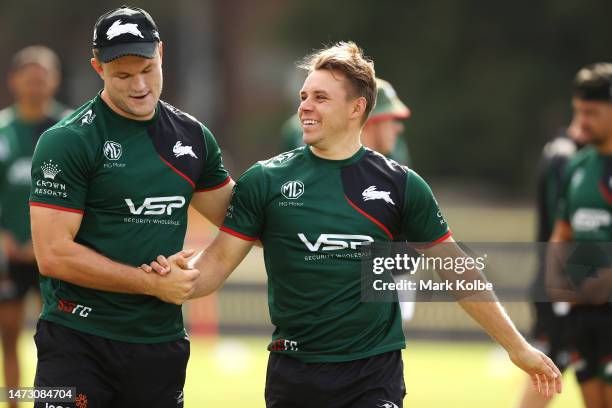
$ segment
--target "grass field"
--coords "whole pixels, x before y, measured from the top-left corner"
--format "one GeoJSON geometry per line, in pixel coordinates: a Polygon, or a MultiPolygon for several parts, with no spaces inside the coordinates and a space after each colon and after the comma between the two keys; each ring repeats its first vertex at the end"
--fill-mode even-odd
{"type": "MultiPolygon", "coordinates": [[[[410,342],[404,353],[405,375],[408,392],[404,405],[408,408],[452,407],[457,408],[493,408],[514,407],[523,385],[524,377],[508,360],[502,350],[488,343],[410,342]]],[[[264,407],[263,394],[267,356],[265,349],[268,340],[261,337],[246,337],[200,338],[192,338],[192,344],[185,395],[186,408],[202,408],[226,406],[245,408],[264,407]]],[[[25,333],[20,344],[21,355],[25,365],[23,371],[24,385],[33,378],[35,368],[36,352],[30,333],[25,333]]],[[[564,393],[551,404],[550,408],[573,408],[581,406],[578,390],[572,374],[566,375],[564,393]]]]}

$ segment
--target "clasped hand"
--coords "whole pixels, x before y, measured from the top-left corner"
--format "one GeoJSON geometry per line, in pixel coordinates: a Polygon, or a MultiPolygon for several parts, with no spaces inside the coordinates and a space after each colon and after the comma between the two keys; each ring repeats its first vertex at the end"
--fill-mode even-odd
{"type": "Polygon", "coordinates": [[[195,290],[198,279],[200,275],[200,271],[194,268],[189,265],[189,258],[193,256],[195,251],[191,249],[183,250],[167,258],[163,255],[159,255],[156,260],[148,264],[142,264],[140,268],[148,274],[147,278],[150,283],[151,293],[154,296],[165,302],[180,305],[189,299],[195,290]]]}

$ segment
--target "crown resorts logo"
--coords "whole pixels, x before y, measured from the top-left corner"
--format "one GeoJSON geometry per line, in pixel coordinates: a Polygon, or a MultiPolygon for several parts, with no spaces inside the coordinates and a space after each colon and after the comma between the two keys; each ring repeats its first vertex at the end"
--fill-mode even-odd
{"type": "Polygon", "coordinates": [[[43,164],[41,167],[43,174],[44,178],[54,180],[56,176],[62,170],[60,170],[58,165],[52,163],[52,160],[49,160],[49,162],[43,162],[43,164]]]}

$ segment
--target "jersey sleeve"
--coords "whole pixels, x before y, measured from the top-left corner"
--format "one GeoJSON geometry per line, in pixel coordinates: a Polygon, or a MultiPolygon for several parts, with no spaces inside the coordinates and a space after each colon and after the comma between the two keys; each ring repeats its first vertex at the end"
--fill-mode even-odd
{"type": "Polygon", "coordinates": [[[265,219],[264,215],[265,209],[265,196],[266,192],[263,168],[260,164],[255,164],[242,175],[237,182],[232,193],[232,197],[221,230],[246,240],[255,240],[260,238],[263,228],[265,219]]]}
{"type": "Polygon", "coordinates": [[[556,215],[556,219],[562,221],[569,222],[570,218],[569,209],[567,198],[569,188],[569,184],[572,176],[571,166],[567,165],[565,169],[560,186],[558,198],[558,202],[556,215]]]}
{"type": "Polygon", "coordinates": [[[408,169],[404,205],[402,212],[401,220],[402,232],[406,237],[408,242],[431,243],[439,242],[450,236],[450,231],[436,200],[428,184],[414,171],[408,169]]]}
{"type": "Polygon", "coordinates": [[[1,204],[5,202],[8,199],[7,194],[7,184],[8,163],[10,159],[10,144],[7,137],[0,128],[0,228],[6,228],[6,211],[3,209],[1,204]]]}
{"type": "Polygon", "coordinates": [[[200,192],[212,190],[222,187],[230,181],[230,178],[228,173],[224,167],[220,147],[212,134],[205,126],[201,125],[204,136],[204,141],[206,153],[203,172],[196,184],[196,191],[200,192]]]}
{"type": "Polygon", "coordinates": [[[88,190],[88,181],[92,161],[89,148],[77,133],[68,129],[60,127],[44,132],[37,143],[32,160],[30,200],[30,205],[48,207],[72,212],[83,213],[88,190]]]}

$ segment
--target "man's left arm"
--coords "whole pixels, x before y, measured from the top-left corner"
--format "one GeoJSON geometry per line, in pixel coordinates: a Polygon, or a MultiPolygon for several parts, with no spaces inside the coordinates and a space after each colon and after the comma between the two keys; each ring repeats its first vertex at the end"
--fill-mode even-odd
{"type": "Polygon", "coordinates": [[[190,204],[202,215],[215,225],[220,227],[223,222],[230,200],[233,187],[234,187],[235,183],[231,178],[228,183],[217,189],[207,191],[197,192],[194,193],[190,204]]]}
{"type": "MultiPolygon", "coordinates": [[[[511,321],[499,303],[493,291],[482,291],[473,296],[473,293],[454,292],[461,307],[495,340],[506,349],[513,363],[530,375],[535,388],[544,395],[551,395],[554,390],[561,393],[561,373],[549,358],[528,344],[511,321]]],[[[429,186],[419,175],[409,169],[407,175],[406,194],[402,216],[402,229],[409,242],[428,244],[417,249],[428,257],[443,258],[463,258],[467,256],[450,236],[450,231],[429,186]]],[[[478,269],[472,267],[459,276],[467,281],[487,281],[478,269]]],[[[453,271],[438,271],[442,278],[452,281],[460,277],[453,271]]]]}
{"type": "Polygon", "coordinates": [[[200,124],[202,132],[205,152],[202,165],[202,172],[199,178],[196,182],[195,190],[190,204],[201,214],[211,222],[217,226],[221,226],[225,217],[231,196],[232,190],[235,184],[224,167],[221,150],[216,140],[212,134],[204,125],[200,124]]]}
{"type": "MultiPolygon", "coordinates": [[[[491,290],[483,290],[471,296],[463,297],[461,292],[456,293],[459,305],[499,344],[506,350],[512,362],[518,367],[530,375],[534,386],[538,391],[547,396],[551,396],[555,392],[560,393],[562,389],[561,372],[549,358],[529,344],[519,332],[497,299],[495,293],[491,290]]],[[[439,244],[421,251],[426,257],[441,258],[463,258],[468,257],[451,237],[439,244]]],[[[472,268],[461,274],[461,279],[468,281],[487,281],[478,269],[472,268]]],[[[458,277],[453,271],[438,271],[442,278],[452,280],[458,277]]]]}

